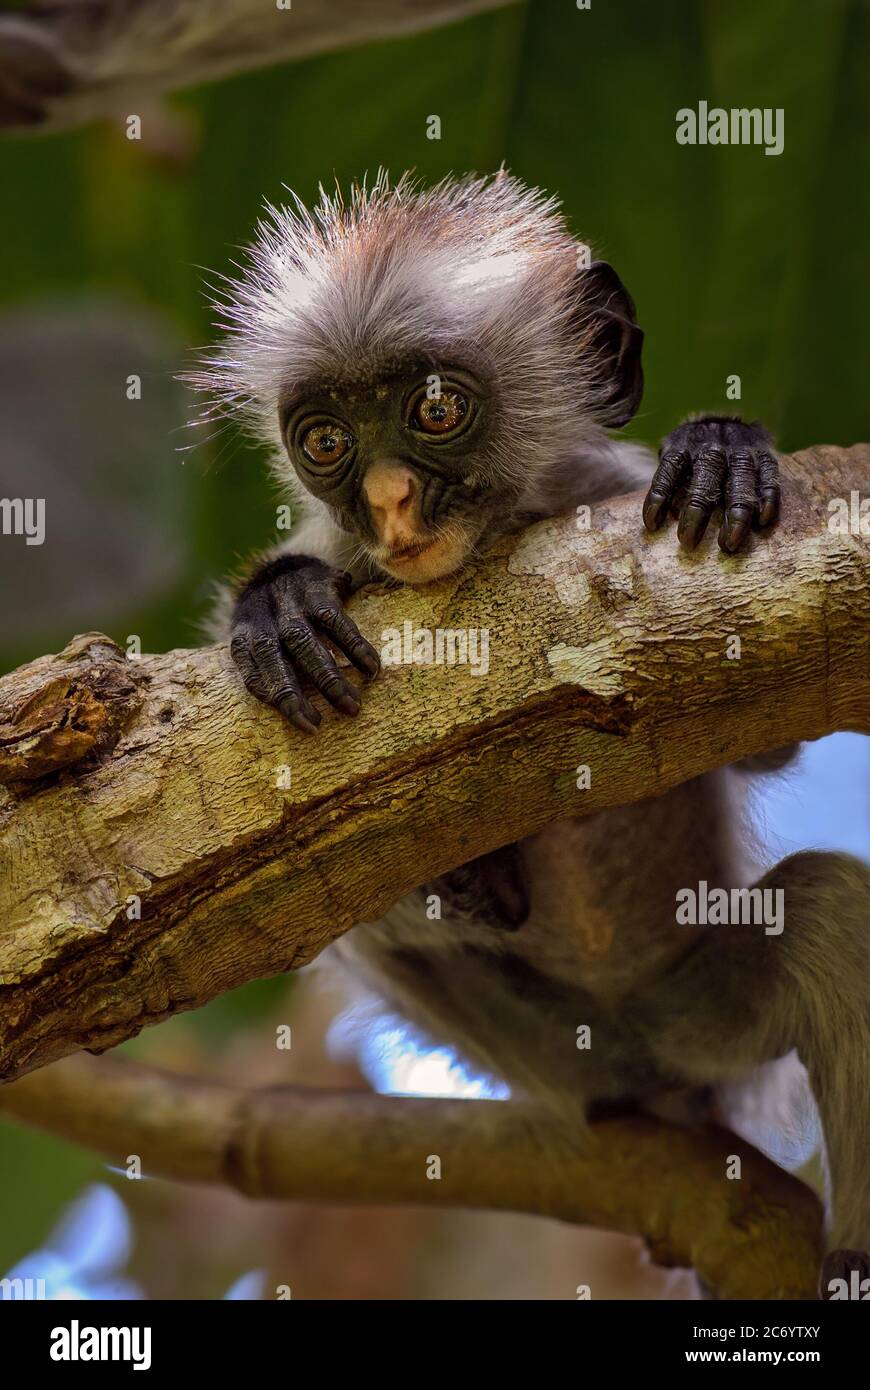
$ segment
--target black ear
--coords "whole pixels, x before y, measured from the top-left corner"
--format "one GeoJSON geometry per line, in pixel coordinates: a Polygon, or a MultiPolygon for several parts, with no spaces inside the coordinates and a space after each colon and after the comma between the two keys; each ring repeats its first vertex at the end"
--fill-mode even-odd
{"type": "Polygon", "coordinates": [[[598,392],[594,413],[599,422],[613,429],[626,424],[637,411],[643,392],[643,377],[641,355],[644,333],[637,325],[634,301],[613,269],[607,262],[595,261],[589,267],[578,272],[578,311],[582,318],[584,349],[595,362],[594,379],[598,392]]]}

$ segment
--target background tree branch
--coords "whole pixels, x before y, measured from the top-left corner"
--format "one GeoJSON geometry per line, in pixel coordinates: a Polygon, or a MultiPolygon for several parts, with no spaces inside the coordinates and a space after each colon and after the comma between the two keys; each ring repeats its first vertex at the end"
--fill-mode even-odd
{"type": "Polygon", "coordinates": [[[468,573],[418,589],[370,589],[353,600],[354,616],[376,645],[385,629],[488,629],[490,673],[449,665],[391,667],[373,683],[355,722],[327,715],[319,737],[307,738],[245,694],[224,646],[128,660],[108,639],[92,634],[0,681],[0,965],[0,1079],[8,1080],[80,1048],[104,1050],[150,1025],[245,982],[300,966],[355,923],[376,918],[397,898],[442,872],[554,821],[649,797],[712,768],[784,744],[844,729],[870,732],[870,548],[865,537],[829,529],[828,501],[868,486],[870,447],[810,449],[783,461],[786,503],[781,525],[738,558],[721,555],[712,532],[694,556],[679,553],[672,528],[651,538],[639,527],[640,495],[595,504],[592,530],[579,530],[574,516],[542,523],[503,543],[468,573]],[[591,788],[577,790],[576,768],[591,768],[591,788]],[[727,643],[740,637],[740,660],[727,659],[727,643]]]}
{"type": "Polygon", "coordinates": [[[447,24],[483,11],[502,7],[508,0],[364,0],[226,0],[43,0],[31,8],[0,15],[0,127],[50,131],[77,125],[99,117],[124,115],[138,103],[178,88],[227,77],[234,74],[447,24]]]}
{"type": "Polygon", "coordinates": [[[680,1129],[649,1118],[607,1119],[579,1133],[576,1115],[559,1120],[520,1102],[435,1100],[289,1087],[252,1090],[171,1074],[116,1058],[76,1057],[36,1073],[0,1090],[0,1112],[96,1150],[122,1169],[138,1154],[145,1175],[228,1185],[252,1197],[476,1207],[531,1213],[644,1237],[655,1261],[662,1266],[693,1268],[719,1298],[781,1299],[814,1297],[821,1246],[821,1206],[811,1190],[729,1131],[680,1129]],[[741,1159],[741,1180],[727,1180],[726,1162],[735,1155],[741,1159]],[[440,1160],[441,1178],[426,1177],[434,1155],[440,1160]]]}

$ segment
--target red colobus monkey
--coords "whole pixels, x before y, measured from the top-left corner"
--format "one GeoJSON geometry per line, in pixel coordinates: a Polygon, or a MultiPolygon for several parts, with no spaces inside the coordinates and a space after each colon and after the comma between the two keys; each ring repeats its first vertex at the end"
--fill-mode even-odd
{"type": "MultiPolygon", "coordinates": [[[[586,259],[553,201],[502,172],[494,177],[444,181],[428,191],[381,177],[368,190],[277,211],[260,227],[247,270],[229,287],[223,308],[224,340],[191,376],[218,414],[239,414],[273,447],[277,477],[307,503],[307,516],[288,544],[259,559],[225,604],[232,654],[248,690],[310,734],[322,723],[311,690],[346,717],[360,709],[360,686],[333,659],[338,648],[365,677],[376,676],[379,657],[343,609],[350,589],[378,576],[416,585],[459,570],[498,537],[533,521],[649,482],[642,520],[653,531],[677,512],[679,544],[693,549],[717,511],[722,550],[738,552],[753,529],[774,523],[779,503],[778,462],[766,430],[735,418],[704,417],[682,424],[664,441],[657,469],[643,448],[611,437],[636,411],[642,395],[641,334],[631,297],[610,265],[586,259]]],[[[431,1037],[522,1092],[579,1113],[614,1105],[703,1117],[715,1093],[795,1049],[806,1068],[823,1125],[830,1183],[829,1249],[821,1284],[854,1269],[870,1275],[870,1083],[870,868],[845,854],[798,853],[766,873],[759,886],[784,892],[785,923],[778,936],[745,928],[691,932],[676,923],[675,896],[686,884],[740,885],[738,836],[722,770],[683,784],[657,800],[553,825],[526,841],[469,863],[399,902],[381,922],[361,925],[333,947],[389,1003],[431,1037]],[[604,957],[587,949],[589,915],[605,920],[613,945],[604,957]],[[427,920],[425,895],[440,894],[442,920],[427,920]],[[575,1047],[577,1022],[591,1025],[592,1047],[575,1047]]]]}

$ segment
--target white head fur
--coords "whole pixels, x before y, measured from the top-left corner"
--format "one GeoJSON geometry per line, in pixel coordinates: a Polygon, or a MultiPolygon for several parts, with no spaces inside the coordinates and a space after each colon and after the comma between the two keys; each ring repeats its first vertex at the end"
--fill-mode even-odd
{"type": "Polygon", "coordinates": [[[283,481],[296,482],[281,441],[278,401],[299,388],[333,389],[373,381],[409,360],[470,365],[497,399],[501,427],[494,433],[486,464],[492,480],[510,488],[519,508],[532,509],[547,496],[549,467],[587,447],[601,450],[606,434],[596,419],[596,354],[584,342],[583,276],[578,275],[578,250],[554,201],[502,171],[491,177],[448,178],[426,191],[406,175],[394,186],[382,171],[371,187],[354,186],[349,201],[324,193],[311,212],[293,195],[292,207],[268,208],[241,274],[214,301],[225,338],[186,379],[211,397],[203,419],[239,417],[257,436],[280,449],[275,465],[283,481]]]}

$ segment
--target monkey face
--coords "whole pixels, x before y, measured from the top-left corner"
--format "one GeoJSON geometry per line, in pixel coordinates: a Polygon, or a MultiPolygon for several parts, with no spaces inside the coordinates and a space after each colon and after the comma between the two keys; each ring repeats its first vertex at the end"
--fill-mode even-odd
{"type": "Polygon", "coordinates": [[[573,239],[554,200],[500,171],[492,179],[446,180],[425,191],[406,178],[394,186],[381,174],[372,187],[354,185],[350,199],[326,197],[309,213],[297,198],[291,208],[269,209],[239,280],[230,281],[222,310],[226,339],[187,380],[212,396],[204,421],[237,414],[271,447],[279,438],[291,463],[274,460],[279,477],[292,470],[375,562],[404,581],[419,582],[461,567],[470,553],[536,516],[549,515],[572,496],[577,471],[607,453],[606,429],[622,427],[636,411],[642,393],[641,339],[633,302],[615,271],[573,239]]]}
{"type": "Polygon", "coordinates": [[[282,433],[291,462],[304,487],[330,506],[343,528],[357,535],[376,565],[405,582],[421,583],[460,569],[488,524],[486,448],[491,428],[491,403],[486,385],[467,369],[454,366],[438,370],[424,364],[418,364],[366,386],[328,387],[298,393],[281,411],[282,433]]]}

